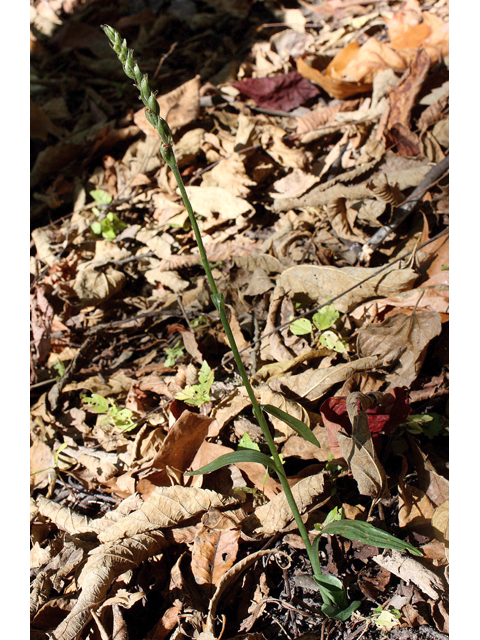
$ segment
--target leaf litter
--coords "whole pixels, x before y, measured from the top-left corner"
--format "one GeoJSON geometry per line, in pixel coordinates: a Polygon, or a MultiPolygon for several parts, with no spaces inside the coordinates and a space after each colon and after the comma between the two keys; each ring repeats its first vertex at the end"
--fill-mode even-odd
{"type": "Polygon", "coordinates": [[[31,4],[32,99],[31,412],[31,618],[33,638],[77,639],[98,637],[151,638],[231,638],[350,637],[358,628],[366,639],[422,629],[424,639],[448,635],[448,172],[429,180],[432,167],[448,161],[448,3],[315,3],[183,1],[114,7],[65,0],[31,4]],[[420,560],[331,534],[321,536],[320,551],[323,569],[346,584],[350,599],[361,599],[361,609],[347,622],[329,621],[319,611],[319,592],[308,588],[306,553],[279,482],[259,462],[233,464],[207,475],[185,476],[249,441],[266,453],[208,289],[188,217],[173,178],[159,157],[158,141],[99,26],[107,21],[124,33],[144,64],[172,132],[179,165],[196,212],[218,288],[224,294],[232,327],[260,402],[273,408],[268,421],[312,542],[318,525],[339,508],[349,519],[367,521],[424,552],[420,560]],[[331,304],[337,310],[324,330],[309,321],[298,334],[291,324],[331,304]],[[303,422],[316,438],[307,441],[277,416],[283,410],[303,422]],[[426,187],[398,225],[394,223],[420,183],[426,187]],[[377,244],[369,241],[384,228],[394,229],[377,244]],[[397,628],[388,617],[394,607],[401,612],[397,628]],[[380,603],[384,619],[371,613],[380,603]]]}

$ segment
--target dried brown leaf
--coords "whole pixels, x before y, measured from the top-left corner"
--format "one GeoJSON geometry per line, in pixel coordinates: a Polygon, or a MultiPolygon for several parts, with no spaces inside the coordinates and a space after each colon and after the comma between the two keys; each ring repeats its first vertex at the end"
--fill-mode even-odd
{"type": "Polygon", "coordinates": [[[437,312],[416,312],[409,316],[402,313],[398,313],[380,324],[372,325],[359,331],[357,339],[357,350],[360,356],[366,357],[375,355],[386,363],[393,362],[393,368],[386,378],[391,387],[409,386],[417,377],[424,360],[429,342],[441,332],[441,318],[437,312]]]}
{"type": "Polygon", "coordinates": [[[273,296],[273,300],[284,295],[304,294],[317,304],[322,304],[353,287],[369,276],[374,276],[344,295],[334,303],[337,310],[341,312],[348,312],[361,302],[371,297],[382,296],[388,297],[409,289],[418,276],[412,268],[401,268],[394,264],[391,269],[373,268],[346,267],[299,265],[286,270],[279,276],[273,296]]]}
{"type": "MultiPolygon", "coordinates": [[[[249,516],[242,522],[242,527],[250,536],[253,532],[256,535],[270,535],[276,532],[283,530],[289,523],[294,518],[284,492],[283,491],[265,505],[259,507],[249,516]]],[[[320,497],[325,489],[325,473],[323,470],[321,473],[305,478],[296,483],[292,488],[292,493],[300,513],[304,513],[310,505],[320,497]]]]}
{"type": "MultiPolygon", "coordinates": [[[[200,76],[198,75],[193,78],[174,90],[164,95],[157,98],[160,109],[161,116],[167,120],[170,128],[173,132],[195,120],[198,116],[200,111],[199,97],[200,83],[200,76]]],[[[145,109],[143,108],[135,113],[134,120],[135,124],[147,135],[151,135],[158,138],[158,133],[154,127],[149,123],[145,115],[145,109]]]]}
{"type": "Polygon", "coordinates": [[[417,586],[420,590],[430,598],[437,601],[445,591],[444,585],[439,577],[434,573],[425,567],[417,560],[409,557],[405,557],[402,553],[396,550],[389,550],[380,555],[374,556],[373,560],[382,567],[386,568],[408,584],[411,582],[417,586]]]}
{"type": "Polygon", "coordinates": [[[97,609],[104,599],[114,579],[121,574],[136,567],[150,556],[159,554],[166,545],[164,535],[158,531],[145,534],[138,534],[119,543],[114,541],[101,545],[92,551],[89,559],[83,569],[79,579],[81,591],[75,606],[65,619],[53,632],[54,640],[75,640],[92,617],[92,610],[97,609]]]}
{"type": "Polygon", "coordinates": [[[172,486],[168,487],[157,487],[137,511],[131,513],[98,535],[101,542],[111,542],[123,538],[129,538],[136,535],[162,528],[168,528],[190,518],[211,508],[236,503],[237,499],[222,495],[214,491],[189,487],[172,486]]]}
{"type": "Polygon", "coordinates": [[[368,417],[363,406],[365,395],[360,393],[356,392],[348,395],[346,403],[349,418],[352,424],[352,436],[350,437],[338,430],[337,434],[338,442],[344,458],[347,462],[357,483],[360,494],[371,496],[375,503],[384,496],[387,488],[387,479],[384,469],[377,456],[369,427],[368,417]]]}
{"type": "Polygon", "coordinates": [[[210,509],[202,518],[193,543],[191,564],[194,577],[198,584],[216,586],[225,573],[230,569],[235,561],[238,551],[238,542],[240,535],[240,528],[238,524],[217,509],[210,509]]]}
{"type": "Polygon", "coordinates": [[[376,357],[365,357],[354,361],[340,364],[324,369],[310,369],[300,374],[287,377],[279,377],[270,381],[269,385],[274,391],[284,392],[288,390],[298,397],[305,398],[310,401],[315,401],[322,397],[330,389],[339,382],[343,382],[349,378],[357,372],[368,371],[374,369],[379,361],[376,357]]]}

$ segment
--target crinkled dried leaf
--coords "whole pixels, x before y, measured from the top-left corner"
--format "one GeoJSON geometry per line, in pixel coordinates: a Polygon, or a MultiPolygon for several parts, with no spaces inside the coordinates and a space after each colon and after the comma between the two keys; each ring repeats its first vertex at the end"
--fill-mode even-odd
{"type": "Polygon", "coordinates": [[[214,507],[231,504],[238,502],[237,498],[228,497],[207,489],[199,489],[191,487],[173,486],[169,487],[158,487],[147,499],[138,510],[133,512],[105,531],[99,534],[100,542],[109,542],[162,528],[170,527],[214,507]]]}
{"type": "MultiPolygon", "coordinates": [[[[281,393],[275,392],[267,385],[262,385],[259,389],[260,400],[261,404],[274,406],[304,423],[309,427],[310,425],[310,419],[305,409],[297,402],[291,399],[287,398],[281,393]]],[[[275,441],[278,445],[296,433],[294,429],[279,418],[268,412],[270,420],[274,426],[275,430],[275,441]]]]}
{"type": "Polygon", "coordinates": [[[99,270],[88,268],[79,271],[73,285],[73,289],[77,295],[81,305],[85,306],[96,305],[108,299],[116,293],[121,290],[126,278],[124,274],[110,266],[105,269],[99,270]]]}
{"type": "Polygon", "coordinates": [[[441,594],[446,591],[441,580],[437,575],[422,565],[419,561],[409,557],[405,557],[402,553],[396,550],[392,550],[380,555],[372,557],[374,561],[381,566],[386,568],[408,584],[411,582],[430,598],[436,601],[440,598],[441,594]]]}
{"type": "Polygon", "coordinates": [[[386,378],[390,386],[409,386],[417,378],[424,360],[429,342],[441,332],[441,316],[436,312],[423,311],[407,315],[399,313],[378,324],[373,324],[366,328],[359,331],[357,339],[357,350],[360,356],[366,357],[376,355],[385,362],[389,361],[395,363],[392,370],[386,378]]]}
{"type": "Polygon", "coordinates": [[[287,377],[279,377],[274,379],[269,382],[269,386],[275,391],[286,393],[285,390],[291,391],[295,396],[305,398],[310,401],[314,401],[320,398],[330,389],[339,382],[343,382],[349,378],[355,373],[374,369],[379,361],[376,357],[365,357],[351,362],[347,362],[324,369],[310,369],[300,374],[287,377]]]}
{"type": "Polygon", "coordinates": [[[290,560],[288,555],[284,552],[279,550],[266,550],[258,551],[238,562],[224,575],[217,586],[215,593],[210,601],[207,619],[205,625],[205,629],[203,633],[199,635],[198,640],[216,640],[213,634],[217,607],[223,593],[242,573],[258,559],[263,556],[271,553],[281,555],[290,560]]]}
{"type": "Polygon", "coordinates": [[[336,309],[341,312],[348,312],[361,302],[371,297],[386,296],[391,296],[410,288],[418,276],[413,269],[409,268],[400,269],[397,264],[388,269],[376,268],[344,267],[300,265],[286,270],[279,276],[275,290],[273,294],[273,299],[285,295],[295,296],[297,294],[303,294],[318,304],[322,304],[355,286],[369,276],[374,276],[344,295],[335,302],[336,309]]]}
{"type": "Polygon", "coordinates": [[[375,502],[382,498],[387,488],[387,481],[385,472],[376,454],[368,422],[368,417],[363,407],[364,394],[358,393],[352,393],[347,397],[346,404],[349,417],[352,424],[352,436],[350,437],[341,432],[337,432],[338,442],[344,458],[347,462],[357,483],[360,494],[371,496],[375,502]]]}
{"type": "Polygon", "coordinates": [[[240,535],[240,527],[236,522],[216,509],[210,509],[202,518],[202,522],[199,526],[193,543],[191,565],[193,574],[197,583],[205,585],[216,585],[234,563],[238,552],[238,542],[240,535]]]}
{"type": "Polygon", "coordinates": [[[159,532],[152,532],[148,534],[138,534],[119,543],[111,542],[100,546],[93,550],[80,576],[79,581],[81,592],[75,606],[65,619],[53,632],[54,640],[75,640],[92,617],[92,613],[103,601],[114,579],[126,571],[136,567],[150,556],[158,554],[167,544],[163,534],[159,532]]]}
{"type": "MultiPolygon", "coordinates": [[[[293,514],[283,491],[265,505],[259,507],[248,517],[243,521],[242,526],[246,532],[250,534],[254,532],[257,535],[268,535],[283,530],[293,518],[293,514]]],[[[292,493],[300,513],[304,513],[309,506],[324,492],[325,480],[325,473],[323,470],[321,473],[302,479],[293,486],[292,493]]]]}
{"type": "Polygon", "coordinates": [[[203,174],[202,186],[207,187],[220,187],[225,189],[234,196],[245,197],[249,195],[250,187],[257,184],[249,178],[247,174],[243,163],[237,154],[234,154],[229,157],[223,159],[210,171],[203,174]]]}
{"type": "MultiPolygon", "coordinates": [[[[170,92],[157,98],[157,101],[160,107],[160,112],[163,118],[168,112],[168,122],[170,129],[174,132],[178,129],[190,123],[198,117],[200,110],[199,96],[200,84],[200,76],[198,75],[170,92]]],[[[154,127],[149,123],[145,115],[145,109],[143,108],[135,113],[134,118],[134,122],[145,134],[154,136],[158,138],[158,133],[154,127]]]]}
{"type": "Polygon", "coordinates": [[[445,502],[436,508],[432,516],[431,523],[434,530],[434,534],[437,539],[445,545],[445,554],[448,561],[449,559],[449,500],[446,500],[445,502]]]}
{"type": "Polygon", "coordinates": [[[40,514],[47,518],[57,526],[60,530],[65,531],[71,534],[75,534],[84,531],[91,530],[92,520],[86,516],[77,513],[72,510],[44,497],[43,495],[38,495],[36,502],[40,514]]]}
{"type": "Polygon", "coordinates": [[[245,200],[234,195],[226,189],[221,187],[187,186],[186,190],[194,210],[198,214],[204,217],[210,222],[212,218],[217,223],[220,221],[235,220],[245,215],[254,213],[254,207],[245,200]]]}

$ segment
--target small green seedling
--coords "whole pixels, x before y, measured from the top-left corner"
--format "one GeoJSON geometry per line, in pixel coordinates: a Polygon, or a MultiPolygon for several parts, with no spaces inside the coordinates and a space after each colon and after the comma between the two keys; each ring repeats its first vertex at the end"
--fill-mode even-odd
{"type": "Polygon", "coordinates": [[[181,357],[184,353],[184,348],[181,340],[179,339],[173,347],[165,349],[166,358],[165,362],[165,366],[170,367],[174,365],[176,360],[181,357]]]}
{"type": "Polygon", "coordinates": [[[175,395],[175,399],[183,401],[190,406],[197,406],[199,407],[211,401],[210,393],[210,389],[214,381],[214,374],[207,362],[204,361],[198,375],[198,384],[188,386],[180,392],[175,395]]]}
{"type": "Polygon", "coordinates": [[[53,370],[54,368],[57,373],[56,378],[57,382],[63,375],[65,371],[65,365],[63,361],[59,361],[53,365],[53,370]]]}
{"type": "Polygon", "coordinates": [[[433,412],[429,414],[417,415],[410,415],[407,420],[403,425],[409,433],[416,435],[420,434],[424,434],[430,439],[432,439],[440,434],[445,426],[442,423],[442,419],[440,415],[433,412]]]}
{"type": "MultiPolygon", "coordinates": [[[[106,216],[100,221],[95,221],[89,226],[96,235],[102,235],[103,239],[111,240],[115,239],[118,234],[129,226],[129,225],[120,220],[117,215],[112,212],[108,212],[106,216]]],[[[112,198],[108,193],[100,189],[91,191],[90,194],[100,207],[104,208],[112,202],[112,198]]],[[[97,207],[93,207],[92,212],[99,217],[102,213],[97,207]]]]}
{"type": "Polygon", "coordinates": [[[290,323],[290,331],[295,335],[302,335],[313,334],[314,325],[320,331],[319,342],[328,349],[343,353],[347,352],[347,343],[341,339],[338,334],[328,329],[333,326],[338,319],[340,315],[333,305],[328,305],[312,316],[312,321],[306,318],[301,318],[294,320],[290,323]]]}
{"type": "MultiPolygon", "coordinates": [[[[354,614],[357,619],[367,622],[367,626],[371,623],[375,625],[383,633],[388,633],[395,627],[400,625],[399,619],[401,618],[401,613],[399,610],[392,607],[384,610],[381,606],[379,606],[373,610],[371,615],[367,617],[362,617],[356,613],[354,614]]],[[[382,634],[381,638],[387,638],[388,636],[382,634]]]]}
{"type": "Polygon", "coordinates": [[[121,409],[117,407],[114,400],[110,398],[108,399],[94,392],[91,397],[81,396],[82,399],[85,404],[89,405],[91,411],[100,414],[105,414],[105,417],[99,422],[100,426],[108,424],[116,427],[122,431],[125,432],[132,430],[136,426],[136,422],[132,419],[133,413],[130,409],[125,408],[121,409]]]}

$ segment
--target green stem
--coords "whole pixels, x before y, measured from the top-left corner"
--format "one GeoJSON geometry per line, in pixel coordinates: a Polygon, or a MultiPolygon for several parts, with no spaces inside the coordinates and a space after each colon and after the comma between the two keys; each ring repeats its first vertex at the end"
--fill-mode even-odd
{"type": "Polygon", "coordinates": [[[307,551],[315,575],[320,574],[320,567],[318,555],[313,553],[305,525],[302,520],[291,490],[280,458],[277,452],[275,444],[244,367],[232,332],[225,311],[223,295],[218,292],[209,264],[195,215],[187,194],[176,160],[171,144],[171,132],[167,122],[160,115],[160,107],[148,83],[148,77],[141,72],[133,57],[133,50],[127,48],[127,44],[116,30],[106,24],[102,27],[119,59],[127,76],[133,79],[140,93],[140,97],[146,108],[146,118],[157,130],[162,140],[161,154],[174,175],[187,210],[195,236],[205,271],[212,293],[212,299],[219,313],[221,321],[228,339],[240,374],[252,404],[253,410],[266,440],[287,500],[291,509],[307,551]]]}
{"type": "Polygon", "coordinates": [[[277,452],[275,443],[269,429],[264,416],[254,392],[239,353],[235,339],[227,318],[223,301],[223,297],[218,291],[211,270],[195,215],[187,194],[173,151],[166,160],[175,177],[191,223],[199,249],[204,269],[212,291],[212,298],[217,309],[242,380],[252,404],[254,414],[261,428],[275,464],[278,476],[310,559],[315,573],[315,569],[318,562],[313,561],[311,545],[306,528],[302,520],[285,473],[281,459],[277,452]]]}

